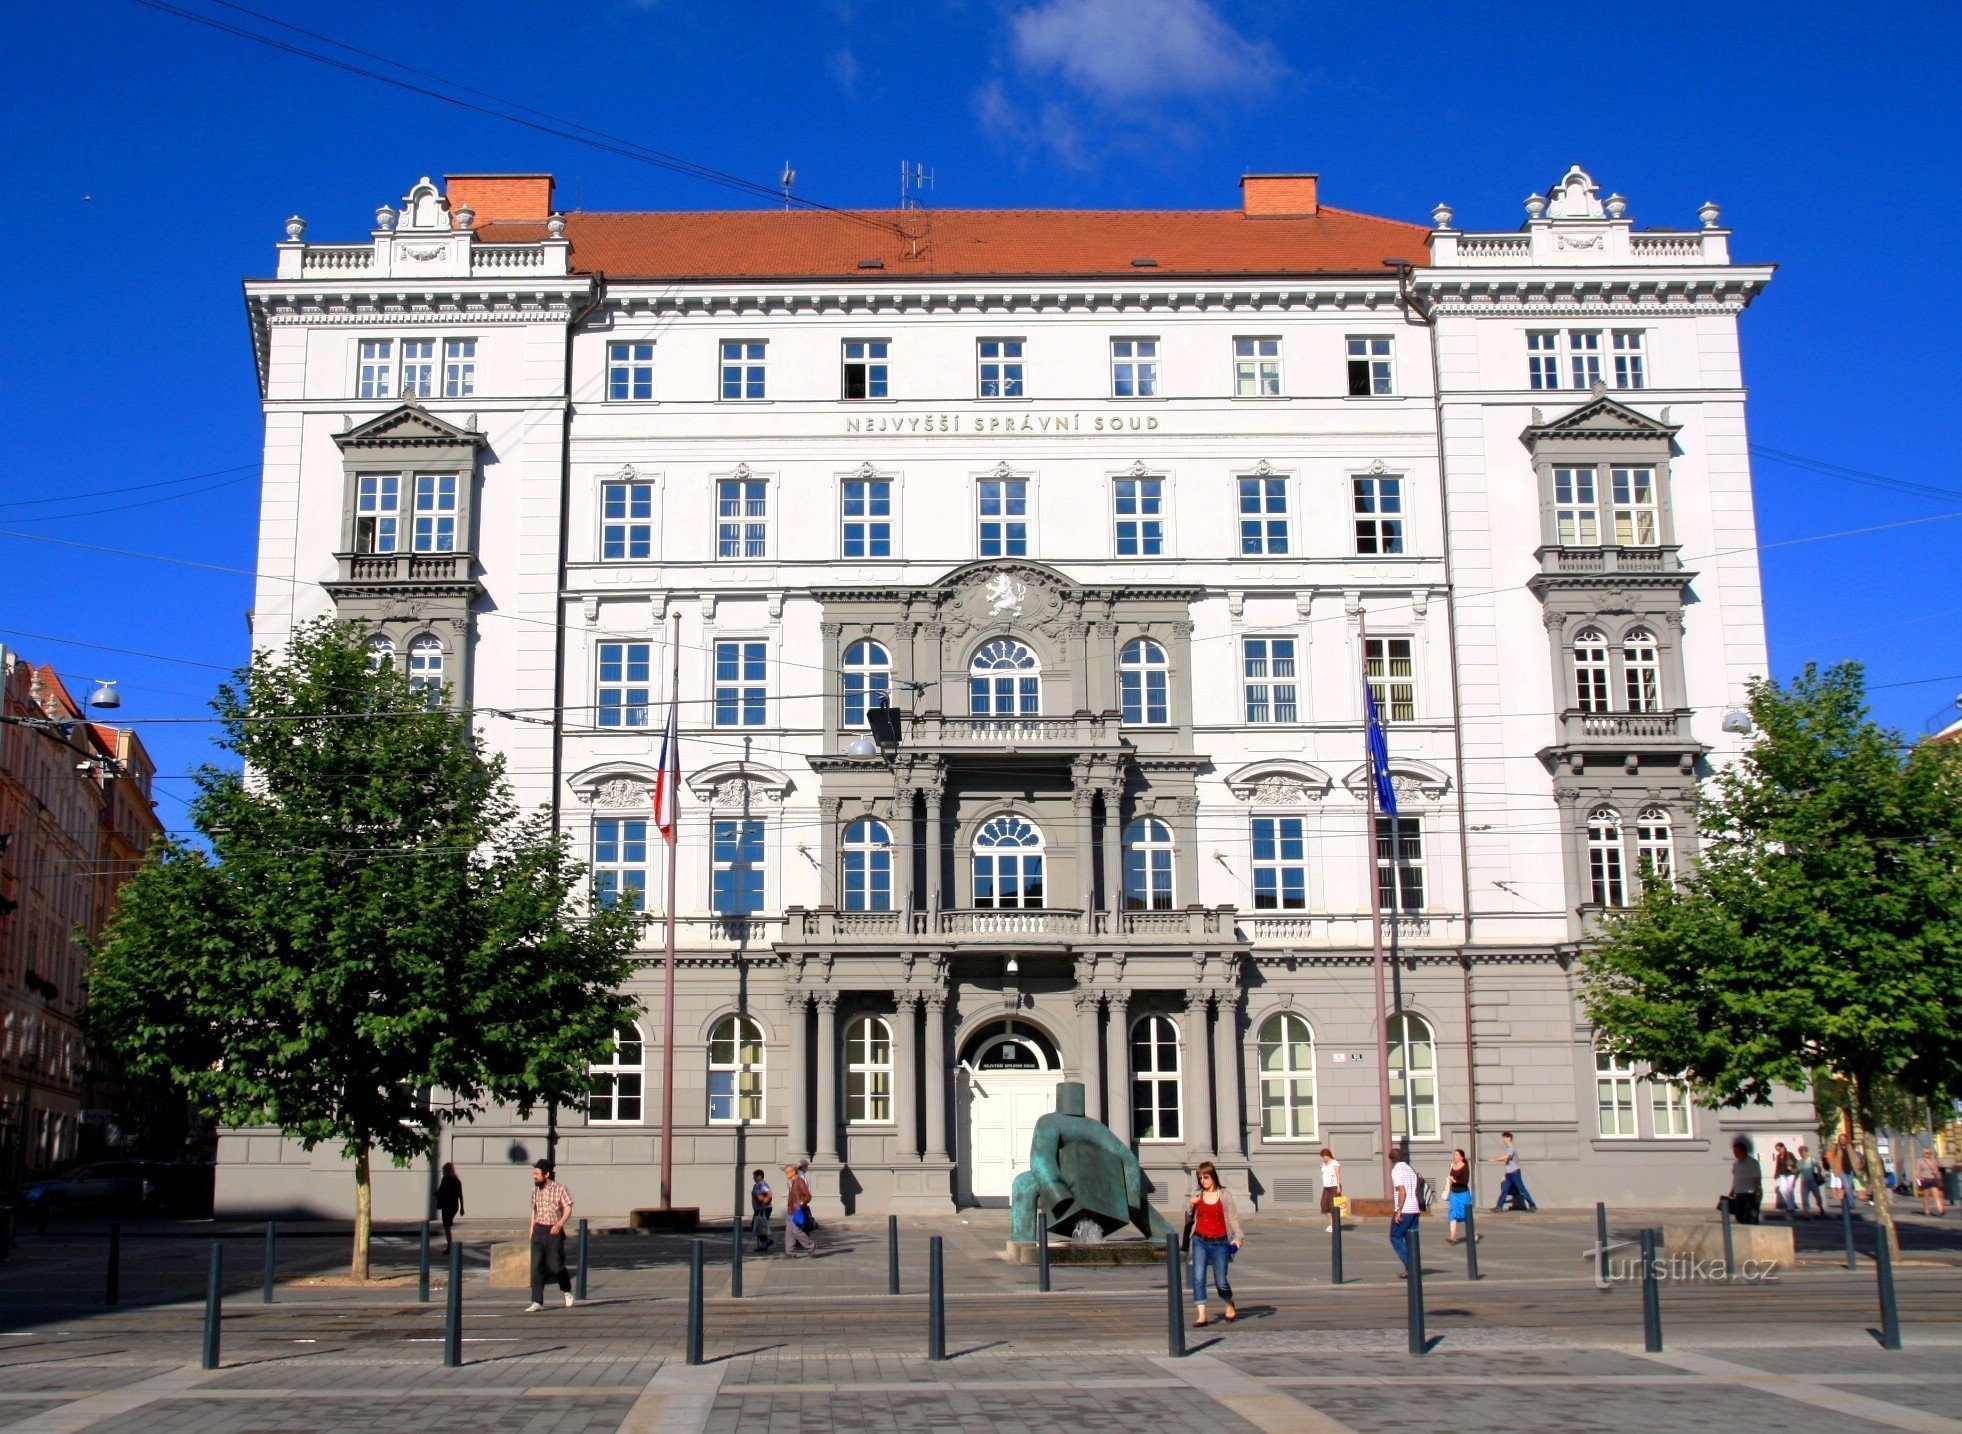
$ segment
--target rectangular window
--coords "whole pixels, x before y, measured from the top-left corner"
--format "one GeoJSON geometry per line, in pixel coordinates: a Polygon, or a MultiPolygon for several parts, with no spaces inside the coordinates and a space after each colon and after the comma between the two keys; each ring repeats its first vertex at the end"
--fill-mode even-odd
{"type": "Polygon", "coordinates": [[[1615,330],[1612,334],[1615,388],[1637,390],[1646,388],[1646,372],[1644,332],[1639,330],[1615,330]]]}
{"type": "Polygon", "coordinates": [[[654,345],[650,342],[609,342],[607,349],[607,396],[610,401],[646,401],[653,399],[653,369],[654,345]]]}
{"type": "Polygon", "coordinates": [[[645,894],[648,888],[647,843],[648,822],[642,819],[622,819],[604,818],[594,824],[593,875],[595,898],[601,906],[621,905],[633,911],[645,911],[645,894]]]}
{"type": "Polygon", "coordinates": [[[1297,816],[1263,816],[1252,819],[1252,868],[1255,910],[1306,910],[1306,876],[1304,818],[1297,816]]]}
{"type": "Polygon", "coordinates": [[[1387,722],[1411,722],[1416,720],[1414,675],[1413,640],[1406,637],[1384,637],[1365,639],[1365,658],[1367,677],[1380,720],[1387,722]]]}
{"type": "Polygon", "coordinates": [[[1394,914],[1422,912],[1425,908],[1425,856],[1420,817],[1376,817],[1376,847],[1378,898],[1383,911],[1394,914]]]}
{"type": "Polygon", "coordinates": [[[1359,555],[1394,555],[1404,553],[1404,524],[1400,476],[1357,476],[1352,479],[1356,550],[1359,555]]]}
{"type": "Polygon", "coordinates": [[[762,640],[717,641],[714,645],[714,722],[717,727],[754,727],[765,725],[767,706],[767,643],[762,640]]]}
{"type": "Polygon", "coordinates": [[[1689,1093],[1686,1084],[1678,1080],[1651,1078],[1651,1097],[1654,1134],[1656,1138],[1688,1138],[1692,1135],[1689,1093]]]}
{"type": "Polygon", "coordinates": [[[1128,557],[1163,556],[1164,549],[1163,502],[1163,480],[1156,478],[1122,478],[1114,481],[1115,554],[1128,557]]]}
{"type": "Polygon", "coordinates": [[[476,340],[472,338],[446,340],[444,344],[444,397],[449,398],[470,397],[475,395],[476,340]]]}
{"type": "Polygon", "coordinates": [[[1656,495],[1654,470],[1647,468],[1612,468],[1610,474],[1615,542],[1624,546],[1653,546],[1659,543],[1659,513],[1656,495]]]}
{"type": "Polygon", "coordinates": [[[1606,1052],[1596,1051],[1598,1135],[1606,1139],[1627,1139],[1637,1136],[1635,1109],[1636,1082],[1632,1067],[1606,1052]]]}
{"type": "Polygon", "coordinates": [[[403,340],[401,347],[402,360],[401,371],[401,395],[422,398],[432,397],[435,391],[435,340],[403,340]]]}
{"type": "Polygon", "coordinates": [[[979,530],[979,556],[984,557],[1022,557],[1028,555],[1028,481],[1021,479],[982,479],[978,486],[979,530]]]}
{"type": "Polygon", "coordinates": [[[767,555],[768,520],[766,482],[760,479],[729,479],[717,481],[717,555],[718,559],[761,558],[767,555]]]}
{"type": "Polygon", "coordinates": [[[1153,397],[1158,394],[1158,341],[1154,338],[1137,339],[1113,339],[1111,343],[1112,395],[1118,398],[1134,398],[1153,397]]]}
{"type": "Polygon", "coordinates": [[[760,400],[766,398],[766,345],[759,341],[724,341],[721,345],[721,398],[725,401],[741,401],[760,400]]]}
{"type": "Polygon", "coordinates": [[[888,398],[888,342],[883,340],[845,340],[843,346],[843,397],[848,400],[883,399],[888,398]]]}
{"type": "Polygon", "coordinates": [[[1024,396],[1024,342],[1020,339],[983,339],[978,341],[979,398],[1020,398],[1024,396]]]}
{"type": "Polygon", "coordinates": [[[892,556],[891,482],[883,479],[853,479],[844,480],[841,492],[841,554],[847,558],[886,558],[892,556]]]}
{"type": "Polygon", "coordinates": [[[1556,541],[1563,546],[1598,546],[1600,541],[1599,505],[1597,471],[1591,468],[1558,468],[1554,469],[1556,541]]]}
{"type": "Polygon", "coordinates": [[[1234,339],[1234,391],[1236,397],[1279,397],[1282,392],[1281,382],[1280,339],[1275,337],[1243,337],[1234,339]]]}
{"type": "Polygon", "coordinates": [[[651,645],[643,642],[601,642],[597,649],[596,725],[603,728],[646,727],[649,721],[651,645]]]}
{"type": "Polygon", "coordinates": [[[1238,478],[1240,553],[1249,556],[1285,556],[1290,550],[1286,478],[1272,476],[1238,478]]]}
{"type": "Polygon", "coordinates": [[[712,909],[717,915],[746,916],[762,911],[764,903],[764,822],[759,819],[716,819],[712,825],[712,909]]]}
{"type": "Polygon", "coordinates": [[[390,339],[371,339],[360,341],[357,395],[365,399],[386,399],[395,397],[393,343],[390,339]]]}
{"type": "Polygon", "coordinates": [[[355,551],[361,553],[393,553],[400,549],[399,523],[401,479],[398,474],[359,475],[357,479],[357,510],[355,524],[355,551]]]}
{"type": "Polygon", "coordinates": [[[652,505],[653,484],[623,481],[602,483],[601,494],[602,513],[601,558],[606,561],[645,560],[651,558],[652,505]]]}
{"type": "Polygon", "coordinates": [[[415,476],[413,545],[416,552],[451,552],[455,550],[458,488],[458,476],[453,474],[419,474],[415,476]]]}
{"type": "Polygon", "coordinates": [[[1526,334],[1529,372],[1529,387],[1535,390],[1552,390],[1560,387],[1559,379],[1558,330],[1530,331],[1526,334]]]}
{"type": "Polygon", "coordinates": [[[1347,339],[1348,396],[1387,396],[1395,393],[1391,341],[1390,337],[1352,336],[1347,339]]]}
{"type": "Polygon", "coordinates": [[[1244,638],[1243,663],[1246,721],[1251,724],[1295,723],[1299,720],[1296,673],[1296,639],[1288,637],[1244,638]]]}
{"type": "Polygon", "coordinates": [[[1571,387],[1578,390],[1587,390],[1602,380],[1600,331],[1570,330],[1568,335],[1571,387]]]}

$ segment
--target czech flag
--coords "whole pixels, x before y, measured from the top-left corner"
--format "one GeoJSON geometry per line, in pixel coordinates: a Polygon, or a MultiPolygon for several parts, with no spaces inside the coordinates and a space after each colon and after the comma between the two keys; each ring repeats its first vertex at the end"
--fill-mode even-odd
{"type": "Polygon", "coordinates": [[[671,846],[676,842],[679,771],[676,704],[671,696],[670,713],[663,736],[653,803],[654,822],[666,842],[671,846]]]}

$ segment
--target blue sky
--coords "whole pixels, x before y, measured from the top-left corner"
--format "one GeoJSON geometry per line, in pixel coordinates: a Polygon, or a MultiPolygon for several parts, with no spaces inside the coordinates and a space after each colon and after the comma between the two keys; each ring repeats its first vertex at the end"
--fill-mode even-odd
{"type": "MultiPolygon", "coordinates": [[[[1838,6],[1339,5],[1272,0],[821,0],[712,7],[673,0],[309,5],[253,0],[264,12],[492,93],[770,184],[790,160],[802,194],[839,205],[889,205],[902,158],[934,167],[940,206],[1233,207],[1242,171],[1318,170],[1325,203],[1417,221],[1448,199],[1464,228],[1512,228],[1524,197],[1577,160],[1629,200],[1637,224],[1691,226],[1700,201],[1719,201],[1740,259],[1777,261],[1780,275],[1742,324],[1755,444],[1947,491],[1956,497],[1891,490],[1760,457],[1755,471],[1763,543],[1961,513],[1956,349],[1941,251],[1954,224],[1962,118],[1949,62],[1962,39],[1956,6],[1908,6],[1871,20],[1838,6]]],[[[298,211],[319,240],[353,239],[421,173],[550,170],[569,208],[722,208],[751,202],[728,191],[258,47],[126,0],[77,0],[66,6],[3,7],[0,51],[16,57],[0,106],[12,144],[1,197],[15,307],[0,428],[0,533],[0,552],[0,640],[81,677],[119,677],[129,718],[203,714],[213,679],[245,656],[261,427],[238,281],[269,273],[282,220],[298,211]],[[196,475],[176,486],[63,502],[42,500],[196,475]],[[202,568],[121,557],[62,542],[168,555],[202,568]],[[176,662],[76,647],[69,640],[172,656],[176,662]]],[[[1773,671],[1854,656],[1880,685],[1962,674],[1962,518],[1764,551],[1773,671]]],[[[1962,678],[1875,691],[1884,719],[1918,732],[1962,691],[1962,678]]],[[[163,773],[181,773],[209,752],[205,726],[145,726],[163,773]]],[[[268,28],[211,0],[172,1],[233,23],[268,28]]]]}

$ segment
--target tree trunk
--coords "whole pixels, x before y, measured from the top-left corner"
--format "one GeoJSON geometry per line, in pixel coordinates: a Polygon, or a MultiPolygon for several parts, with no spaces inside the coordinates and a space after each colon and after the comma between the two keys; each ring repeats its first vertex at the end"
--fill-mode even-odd
{"type": "Polygon", "coordinates": [[[1865,1156],[1869,1187],[1881,1237],[1888,1241],[1890,1253],[1899,1257],[1899,1242],[1885,1176],[1885,1169],[1874,1134],[1875,1120],[1870,1079],[1863,1073],[1853,1073],[1852,1078],[1855,1107],[1858,1113],[1858,1131],[1862,1150],[1865,1156]]]}
{"type": "Polygon", "coordinates": [[[370,1277],[370,1259],[372,1216],[372,1190],[369,1146],[363,1145],[357,1151],[355,1174],[357,1183],[351,1273],[353,1279],[366,1282],[370,1277]]]}

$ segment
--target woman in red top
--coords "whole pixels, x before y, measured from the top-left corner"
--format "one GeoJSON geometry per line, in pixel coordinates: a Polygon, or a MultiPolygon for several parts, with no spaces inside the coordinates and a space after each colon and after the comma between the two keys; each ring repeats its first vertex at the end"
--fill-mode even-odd
{"type": "Polygon", "coordinates": [[[1206,1160],[1197,1167],[1198,1191],[1191,1197],[1188,1219],[1190,1234],[1192,1281],[1197,1326],[1207,1326],[1206,1295],[1207,1271],[1210,1266],[1218,1293],[1225,1306],[1225,1317],[1229,1322],[1238,1318],[1229,1278],[1230,1259],[1244,1241],[1244,1234],[1231,1195],[1221,1187],[1215,1165],[1206,1160]]]}

